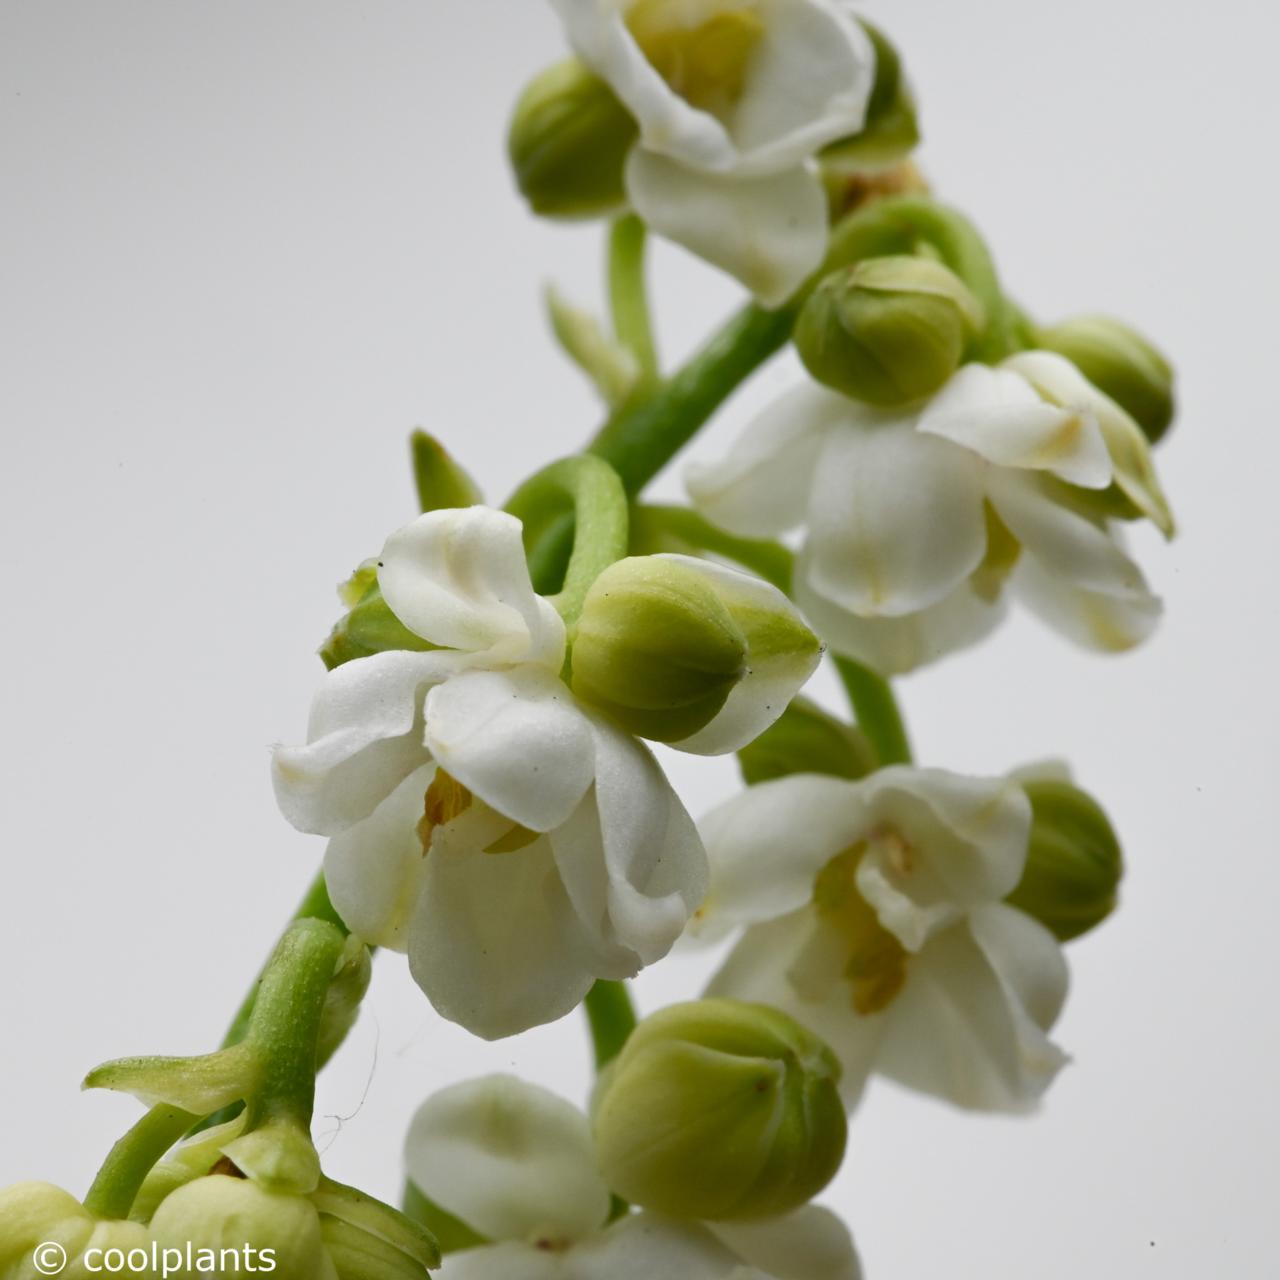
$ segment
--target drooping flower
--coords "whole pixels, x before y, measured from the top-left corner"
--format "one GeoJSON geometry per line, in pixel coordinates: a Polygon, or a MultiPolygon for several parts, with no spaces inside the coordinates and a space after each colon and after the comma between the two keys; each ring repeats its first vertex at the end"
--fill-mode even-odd
{"type": "MultiPolygon", "coordinates": [[[[705,857],[695,827],[647,747],[563,683],[567,630],[551,602],[533,593],[517,519],[482,506],[426,514],[388,539],[377,578],[388,607],[426,651],[392,650],[348,662],[330,672],[313,705],[307,745],[274,752],[274,782],[284,815],[299,829],[331,837],[324,868],[334,904],[351,929],[371,943],[408,952],[412,973],[440,1013],[480,1035],[495,1039],[559,1017],[573,1009],[596,978],[627,978],[668,952],[706,887],[705,857]]],[[[736,573],[731,608],[744,610],[748,668],[710,721],[677,747],[695,751],[733,751],[781,713],[820,655],[815,641],[776,589],[736,573]],[[797,665],[766,649],[773,633],[756,618],[772,607],[786,612],[810,647],[797,665]],[[763,650],[750,670],[752,643],[763,650]]],[[[727,570],[689,565],[718,586],[727,570]]]]}
{"type": "Polygon", "coordinates": [[[767,537],[801,525],[806,535],[795,573],[795,598],[821,635],[836,648],[888,674],[908,671],[984,638],[1004,616],[1008,587],[1044,620],[1081,645],[1107,651],[1124,650],[1142,641],[1157,623],[1161,604],[1124,548],[1118,524],[1107,515],[1118,501],[1172,534],[1172,518],[1155,476],[1146,440],[1133,420],[1060,355],[1027,351],[995,368],[974,364],[963,366],[932,400],[903,410],[880,411],[810,383],[793,390],[755,421],[723,464],[691,466],[687,486],[706,517],[738,534],[767,537]]]}
{"type": "Polygon", "coordinates": [[[744,925],[745,931],[710,985],[709,994],[775,1005],[821,1036],[842,1059],[842,1091],[852,1106],[872,1072],[972,1109],[1020,1112],[1034,1104],[1066,1060],[1047,1036],[1066,998],[1067,970],[1056,940],[1041,924],[1003,902],[1019,881],[1027,855],[1032,810],[1023,789],[1013,780],[969,778],[937,770],[891,767],[858,782],[801,774],[755,786],[712,812],[701,825],[712,865],[712,884],[691,932],[710,941],[744,925]]]}
{"type": "Polygon", "coordinates": [[[841,0],[553,0],[578,57],[610,87],[637,122],[640,135],[625,164],[625,186],[632,206],[654,230],[732,273],[767,305],[782,303],[822,261],[828,237],[828,203],[812,157],[825,145],[858,133],[864,122],[875,75],[873,47],[867,34],[841,0]]]}
{"type": "Polygon", "coordinates": [[[715,1226],[643,1212],[626,1213],[612,1222],[610,1191],[597,1168],[588,1119],[573,1106],[552,1093],[507,1076],[494,1076],[446,1088],[423,1104],[412,1123],[405,1151],[412,1186],[474,1233],[471,1246],[448,1253],[442,1274],[448,1280],[654,1280],[657,1276],[694,1280],[856,1280],[861,1273],[847,1230],[829,1211],[812,1205],[778,1218],[715,1226]]]}

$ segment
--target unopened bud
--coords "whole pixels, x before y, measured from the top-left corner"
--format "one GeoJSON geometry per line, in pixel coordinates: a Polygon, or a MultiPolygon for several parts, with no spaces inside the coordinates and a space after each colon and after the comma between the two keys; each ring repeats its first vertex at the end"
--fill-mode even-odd
{"type": "Polygon", "coordinates": [[[584,218],[609,214],[625,204],[624,167],[627,155],[638,135],[638,125],[607,84],[574,58],[545,69],[527,87],[516,104],[508,136],[508,152],[520,190],[536,213],[549,217],[584,218]]]}
{"type": "Polygon", "coordinates": [[[837,1092],[840,1065],[827,1045],[782,1013],[769,1007],[721,999],[709,999],[670,1007],[642,1021],[601,1083],[594,1105],[593,1123],[600,1169],[613,1190],[632,1202],[670,1216],[714,1221],[774,1216],[804,1205],[827,1185],[840,1166],[846,1142],[846,1117],[837,1092]]]}
{"type": "Polygon", "coordinates": [[[1175,414],[1174,371],[1163,355],[1137,331],[1120,321],[1106,316],[1092,315],[1073,318],[1038,334],[1039,346],[1062,355],[1073,362],[1087,379],[1127,411],[1153,445],[1162,438],[1172,423],[1175,414]]]}
{"type": "Polygon", "coordinates": [[[629,731],[653,740],[669,742],[683,740],[708,724],[722,709],[732,689],[746,675],[747,639],[709,579],[675,557],[630,557],[612,565],[596,579],[585,599],[572,650],[572,687],[577,695],[603,709],[629,731]]]}
{"type": "Polygon", "coordinates": [[[894,406],[921,399],[938,390],[962,363],[967,345],[983,325],[980,306],[963,282],[942,263],[927,257],[888,256],[867,260],[826,277],[805,304],[796,325],[795,342],[804,365],[817,380],[846,395],[877,406],[894,406]]]}
{"type": "Polygon", "coordinates": [[[1118,886],[1123,874],[1122,850],[1105,812],[1090,795],[1066,780],[1027,781],[1023,787],[1031,803],[1033,818],[1026,866],[1021,881],[1006,901],[1038,920],[1064,942],[1073,939],[1102,923],[1116,906],[1118,886]]]}
{"type": "Polygon", "coordinates": [[[119,1251],[126,1260],[131,1253],[140,1265],[132,1267],[133,1274],[148,1276],[159,1275],[151,1267],[150,1235],[145,1227],[133,1222],[99,1220],[68,1193],[47,1183],[27,1182],[0,1190],[0,1276],[5,1280],[21,1280],[42,1275],[61,1275],[73,1280],[85,1280],[96,1271],[92,1262],[103,1257],[108,1250],[119,1251]]]}

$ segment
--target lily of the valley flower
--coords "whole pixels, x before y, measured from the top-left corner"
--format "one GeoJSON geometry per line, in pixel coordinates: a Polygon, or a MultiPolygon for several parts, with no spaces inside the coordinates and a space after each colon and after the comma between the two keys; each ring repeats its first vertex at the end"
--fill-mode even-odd
{"type": "Polygon", "coordinates": [[[405,1151],[410,1181],[429,1199],[471,1229],[484,1243],[448,1254],[442,1273],[446,1280],[653,1280],[661,1276],[686,1280],[858,1280],[860,1270],[847,1230],[830,1212],[812,1205],[782,1217],[732,1225],[679,1221],[647,1212],[629,1213],[610,1223],[610,1191],[597,1169],[588,1119],[569,1103],[547,1091],[506,1076],[495,1076],[446,1088],[423,1104],[412,1123],[405,1151]]]}
{"type": "Polygon", "coordinates": [[[565,626],[553,606],[532,591],[517,519],[485,507],[427,513],[388,539],[379,566],[379,582],[387,604],[408,629],[434,647],[425,652],[391,651],[347,663],[329,674],[313,705],[307,746],[276,749],[273,766],[277,796],[285,816],[300,830],[331,836],[324,868],[334,904],[353,931],[374,944],[407,951],[412,973],[439,1012],[479,1035],[496,1039],[557,1018],[574,1008],[597,977],[624,978],[667,953],[703,893],[706,859],[693,824],[647,748],[575,699],[560,677],[566,647],[565,626]]]}
{"type": "Polygon", "coordinates": [[[754,787],[712,812],[701,826],[712,864],[712,884],[693,933],[710,940],[744,924],[747,929],[709,987],[710,994],[775,1005],[824,1038],[843,1062],[842,1090],[851,1105],[873,1071],[968,1108],[1017,1112],[1034,1104],[1066,1060],[1047,1035],[1065,999],[1068,972],[1055,939],[1041,924],[1002,902],[1019,881],[1026,859],[1032,810],[1017,781],[977,779],[936,771],[893,766],[858,782],[800,774],[754,787]]]}
{"type": "Polygon", "coordinates": [[[640,136],[626,163],[625,183],[632,206],[653,229],[736,276],[768,306],[783,302],[821,262],[828,238],[828,203],[812,156],[825,145],[859,132],[874,82],[874,53],[867,34],[840,0],[552,0],[582,61],[606,82],[638,122],[640,136]]]}
{"type": "Polygon", "coordinates": [[[689,492],[709,519],[741,535],[768,536],[802,525],[806,535],[795,576],[795,597],[815,627],[835,648],[889,674],[910,670],[985,637],[1004,616],[1006,584],[1045,621],[1085,647],[1111,651],[1127,649],[1147,637],[1161,609],[1098,498],[1110,488],[1169,535],[1173,522],[1152,468],[1146,440],[1133,420],[1059,355],[1027,351],[994,368],[975,364],[962,367],[930,402],[904,410],[880,411],[811,384],[795,389],[753,423],[725,463],[690,468],[689,492]]]}

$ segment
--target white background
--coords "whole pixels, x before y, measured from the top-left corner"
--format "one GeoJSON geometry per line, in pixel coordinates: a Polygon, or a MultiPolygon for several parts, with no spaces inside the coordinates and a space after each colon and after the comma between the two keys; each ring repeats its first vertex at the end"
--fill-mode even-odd
{"type": "MultiPolygon", "coordinates": [[[[300,737],[321,666],[311,654],[336,614],[333,586],[413,512],[404,441],[415,423],[441,434],[500,502],[527,471],[582,442],[599,415],[589,395],[544,339],[537,290],[551,276],[588,301],[598,295],[599,231],[535,224],[512,191],[503,156],[504,117],[519,86],[563,48],[548,7],[533,0],[113,0],[0,0],[0,440],[0,847],[4,924],[0,996],[0,1183],[40,1176],[82,1190],[107,1146],[136,1114],[131,1100],[75,1092],[84,1069],[116,1054],[199,1051],[213,1041],[322,852],[277,817],[266,774],[269,743],[300,737]]],[[[1275,1275],[1277,911],[1276,469],[1280,462],[1273,81],[1274,8],[1248,0],[1202,7],[1158,0],[899,2],[876,11],[903,50],[922,97],[930,176],[988,232],[1010,287],[1041,318],[1106,308],[1143,326],[1178,359],[1183,417],[1158,460],[1183,526],[1172,549],[1144,536],[1139,549],[1169,608],[1165,627],[1145,650],[1116,661],[1082,655],[1021,617],[984,649],[903,683],[920,756],[977,773],[1062,754],[1111,807],[1131,861],[1123,910],[1103,931],[1071,947],[1075,986],[1059,1035],[1075,1059],[1033,1120],[977,1118],[877,1085],[853,1124],[848,1166],[827,1196],[851,1221],[871,1276],[1091,1279],[1275,1275]]],[[[576,1019],[497,1046],[479,1043],[434,1017],[396,956],[381,957],[366,1015],[320,1091],[331,1172],[393,1198],[406,1115],[429,1090],[464,1075],[510,1068],[579,1098],[588,1084],[586,1040],[576,1019]]],[[[730,285],[674,250],[657,258],[656,290],[666,353],[680,356],[736,301],[730,285]]],[[[796,375],[784,361],[766,371],[713,425],[699,449],[718,456],[750,411],[796,375]]],[[[671,767],[696,813],[733,786],[732,766],[679,759],[671,767]]],[[[706,964],[673,958],[638,984],[646,1007],[692,992],[706,964]]]]}

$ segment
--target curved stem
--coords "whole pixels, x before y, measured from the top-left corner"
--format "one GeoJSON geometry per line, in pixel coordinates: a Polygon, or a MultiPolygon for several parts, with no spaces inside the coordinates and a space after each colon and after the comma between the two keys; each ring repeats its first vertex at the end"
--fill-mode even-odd
{"type": "Polygon", "coordinates": [[[912,754],[906,730],[899,707],[888,681],[869,668],[848,657],[834,655],[834,662],[855,713],[859,725],[875,750],[879,766],[911,763],[912,754]]]}
{"type": "Polygon", "coordinates": [[[596,1069],[601,1070],[618,1055],[637,1023],[637,1017],[626,984],[619,981],[598,980],[589,991],[583,1005],[589,1024],[594,1048],[596,1069]]]}
{"type": "Polygon", "coordinates": [[[96,1176],[84,1200],[85,1209],[98,1217],[117,1220],[127,1218],[139,1191],[148,1174],[165,1153],[189,1131],[199,1117],[178,1108],[162,1104],[152,1108],[114,1145],[96,1176]]]}
{"type": "Polygon", "coordinates": [[[608,249],[608,286],[612,322],[616,340],[634,356],[644,383],[655,382],[659,375],[659,366],[652,329],[645,275],[647,230],[644,223],[633,214],[615,220],[610,229],[608,249]]]}
{"type": "Polygon", "coordinates": [[[521,486],[507,504],[507,510],[522,520],[535,589],[542,590],[557,567],[551,556],[562,550],[567,531],[573,542],[559,593],[553,601],[569,628],[577,621],[586,594],[602,570],[627,554],[629,517],[628,502],[619,477],[606,461],[590,455],[577,455],[552,464],[521,486]]]}

